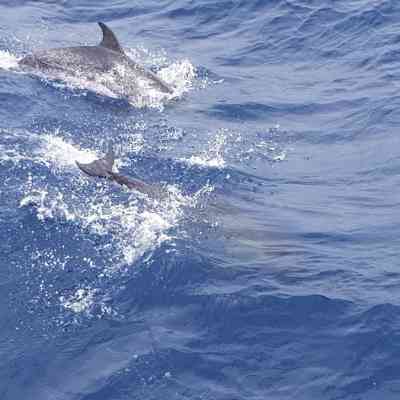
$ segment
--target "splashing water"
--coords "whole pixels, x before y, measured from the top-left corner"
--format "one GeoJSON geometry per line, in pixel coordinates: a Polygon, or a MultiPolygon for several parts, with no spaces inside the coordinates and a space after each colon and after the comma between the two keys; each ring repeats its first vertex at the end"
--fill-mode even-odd
{"type": "Polygon", "coordinates": [[[0,50],[0,69],[7,70],[17,69],[18,65],[19,58],[7,51],[0,50]]]}
{"type": "MultiPolygon", "coordinates": [[[[35,300],[39,305],[45,301],[50,305],[60,305],[65,313],[86,317],[109,315],[115,312],[104,299],[109,295],[107,287],[140,260],[144,262],[152,257],[153,251],[169,241],[171,243],[184,232],[180,227],[188,210],[193,209],[214,189],[211,185],[206,185],[192,195],[183,195],[177,186],[169,185],[164,186],[162,198],[154,199],[140,193],[125,190],[119,186],[115,189],[112,184],[85,178],[74,165],[76,159],[86,163],[100,156],[94,152],[86,150],[63,138],[59,130],[55,134],[27,135],[32,144],[36,143],[34,154],[29,161],[48,170],[49,178],[29,172],[20,192],[19,208],[29,207],[45,230],[49,227],[54,227],[58,232],[59,226],[68,224],[71,234],[70,240],[78,242],[87,241],[95,246],[89,253],[77,251],[73,264],[76,269],[96,271],[93,278],[85,281],[85,285],[76,285],[61,294],[53,287],[52,278],[44,279],[35,300]],[[73,174],[69,179],[65,179],[65,174],[73,174]]],[[[37,269],[43,277],[48,273],[57,274],[63,273],[67,261],[62,253],[44,248],[31,250],[32,269],[37,269]]],[[[24,163],[25,159],[21,156],[18,162],[24,163]]]]}
{"type": "Polygon", "coordinates": [[[186,163],[191,166],[198,166],[212,168],[224,168],[225,164],[224,155],[224,146],[226,145],[227,137],[223,129],[217,133],[217,134],[213,139],[208,142],[207,147],[204,151],[197,155],[193,155],[188,158],[181,158],[180,160],[186,163]]]}
{"type": "Polygon", "coordinates": [[[174,92],[171,97],[179,97],[183,94],[188,91],[192,88],[193,82],[196,76],[196,71],[194,67],[189,60],[185,60],[178,62],[174,63],[167,67],[160,70],[158,74],[163,80],[169,84],[174,87],[174,92]]]}
{"type": "Polygon", "coordinates": [[[74,294],[68,297],[64,296],[60,296],[59,300],[65,309],[69,310],[75,313],[80,313],[84,312],[88,313],[90,309],[93,305],[95,300],[96,289],[88,288],[78,288],[74,294]]]}
{"type": "MultiPolygon", "coordinates": [[[[92,181],[79,175],[80,179],[73,179],[71,185],[67,191],[63,184],[53,184],[50,189],[49,184],[29,175],[24,188],[20,206],[34,205],[38,218],[43,221],[50,219],[67,221],[79,225],[82,231],[88,231],[93,234],[103,236],[111,234],[113,238],[113,252],[111,256],[114,267],[132,264],[147,252],[151,251],[172,238],[168,232],[172,228],[178,225],[184,214],[184,207],[195,207],[197,193],[191,196],[184,196],[179,189],[173,186],[165,186],[163,200],[150,198],[144,195],[133,192],[125,192],[123,188],[118,186],[119,190],[128,195],[128,199],[123,202],[114,196],[112,191],[100,188],[98,193],[90,195],[85,195],[84,190],[92,181]]],[[[79,171],[75,167],[75,160],[89,162],[100,156],[92,152],[80,148],[66,141],[60,136],[43,135],[42,144],[38,149],[34,161],[45,165],[52,170],[56,167],[59,171],[70,171],[72,166],[78,175],[79,171]]]]}
{"type": "MultiPolygon", "coordinates": [[[[62,137],[57,135],[45,134],[41,138],[43,144],[38,150],[37,154],[48,166],[51,165],[61,168],[76,167],[76,161],[83,163],[89,163],[93,161],[97,158],[99,158],[99,154],[88,150],[79,148],[77,145],[67,142],[62,137]]],[[[59,130],[55,133],[59,134],[59,130]]]]}

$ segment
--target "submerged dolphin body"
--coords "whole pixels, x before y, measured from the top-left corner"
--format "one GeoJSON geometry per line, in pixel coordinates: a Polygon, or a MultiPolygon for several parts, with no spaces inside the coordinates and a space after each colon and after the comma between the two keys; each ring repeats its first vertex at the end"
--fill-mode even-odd
{"type": "Polygon", "coordinates": [[[168,84],[151,71],[136,63],[125,54],[114,33],[104,23],[98,22],[103,34],[103,38],[100,44],[95,46],[83,46],[59,48],[35,52],[23,58],[19,61],[19,66],[26,70],[40,71],[50,75],[60,73],[76,77],[83,77],[94,80],[98,76],[106,73],[110,73],[112,84],[111,90],[117,88],[117,92],[125,97],[133,97],[138,96],[139,88],[138,83],[138,79],[145,81],[150,87],[167,94],[172,94],[173,90],[168,84]]]}
{"type": "Polygon", "coordinates": [[[95,177],[106,178],[119,184],[127,186],[130,189],[134,189],[141,192],[155,197],[155,196],[159,197],[160,193],[160,188],[149,185],[139,180],[128,177],[112,171],[115,160],[115,154],[113,149],[111,146],[105,156],[90,163],[85,164],[75,161],[80,170],[90,176],[95,177]]]}

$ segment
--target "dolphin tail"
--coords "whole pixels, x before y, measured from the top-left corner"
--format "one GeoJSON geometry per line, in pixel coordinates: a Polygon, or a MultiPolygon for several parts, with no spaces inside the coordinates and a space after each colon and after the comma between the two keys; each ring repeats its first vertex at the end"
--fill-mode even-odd
{"type": "Polygon", "coordinates": [[[98,45],[123,54],[125,53],[120,45],[118,40],[112,30],[106,25],[102,22],[98,22],[98,24],[102,30],[103,36],[101,43],[98,45]]]}

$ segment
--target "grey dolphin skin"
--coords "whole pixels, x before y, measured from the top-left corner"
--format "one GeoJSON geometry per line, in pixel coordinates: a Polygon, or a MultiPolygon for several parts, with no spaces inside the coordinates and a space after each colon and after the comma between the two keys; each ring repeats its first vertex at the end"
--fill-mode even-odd
{"type": "Polygon", "coordinates": [[[19,65],[24,69],[31,70],[38,70],[46,73],[61,72],[74,76],[85,76],[90,79],[94,79],[96,75],[109,72],[113,72],[113,77],[118,84],[124,94],[129,97],[137,95],[138,87],[135,78],[141,78],[149,82],[150,86],[164,93],[172,94],[173,90],[168,84],[151,71],[146,69],[131,59],[125,54],[114,33],[104,23],[98,22],[103,34],[102,40],[99,45],[89,46],[82,46],[59,48],[35,52],[23,58],[19,61],[19,65]]]}
{"type": "Polygon", "coordinates": [[[160,191],[159,187],[149,185],[137,179],[133,179],[112,171],[115,160],[115,153],[111,145],[105,157],[96,160],[90,163],[85,164],[75,161],[81,171],[90,176],[95,177],[106,178],[119,184],[127,186],[129,189],[133,189],[149,195],[159,197],[160,191]]]}

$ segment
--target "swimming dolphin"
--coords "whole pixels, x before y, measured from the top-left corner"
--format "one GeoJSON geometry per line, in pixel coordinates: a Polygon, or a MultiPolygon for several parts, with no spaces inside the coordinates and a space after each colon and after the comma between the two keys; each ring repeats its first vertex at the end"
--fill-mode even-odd
{"type": "Polygon", "coordinates": [[[19,66],[26,70],[41,71],[50,74],[59,72],[78,77],[82,76],[89,79],[93,79],[102,74],[111,72],[114,83],[113,89],[117,85],[119,94],[128,97],[133,97],[138,95],[139,88],[137,81],[138,78],[145,81],[149,86],[167,94],[173,94],[173,89],[165,82],[154,73],[135,62],[126,55],[114,33],[103,22],[98,23],[102,31],[103,37],[99,45],[91,46],[81,46],[60,48],[56,48],[48,50],[38,51],[26,56],[19,61],[19,66]]]}
{"type": "Polygon", "coordinates": [[[146,194],[159,197],[160,191],[159,187],[148,185],[140,180],[131,178],[112,171],[115,160],[115,153],[111,145],[105,156],[90,163],[85,164],[75,161],[80,170],[90,176],[104,178],[106,178],[119,184],[127,186],[130,189],[134,189],[146,194]]]}

